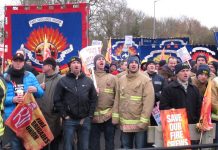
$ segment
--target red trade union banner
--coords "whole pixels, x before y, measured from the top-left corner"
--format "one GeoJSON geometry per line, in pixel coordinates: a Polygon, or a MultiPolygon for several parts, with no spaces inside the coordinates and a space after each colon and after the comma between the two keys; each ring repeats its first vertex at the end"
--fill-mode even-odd
{"type": "Polygon", "coordinates": [[[189,145],[191,144],[190,140],[190,136],[188,122],[186,110],[185,108],[181,109],[160,110],[162,128],[163,132],[164,147],[177,146],[189,145]]]}
{"type": "Polygon", "coordinates": [[[24,146],[26,150],[39,150],[41,149],[52,141],[54,137],[44,117],[35,100],[32,94],[28,93],[26,93],[24,97],[24,102],[20,104],[19,103],[10,116],[6,121],[6,125],[10,127],[16,134],[16,135],[22,139],[24,146]]]}

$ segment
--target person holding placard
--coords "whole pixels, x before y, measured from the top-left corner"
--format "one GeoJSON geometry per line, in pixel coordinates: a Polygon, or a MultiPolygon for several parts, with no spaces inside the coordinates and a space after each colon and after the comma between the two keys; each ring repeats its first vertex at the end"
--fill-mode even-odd
{"type": "MultiPolygon", "coordinates": [[[[12,65],[4,75],[5,81],[6,81],[7,89],[6,98],[4,102],[4,121],[6,121],[12,113],[18,104],[24,103],[23,102],[25,93],[33,93],[34,97],[39,98],[43,96],[44,92],[34,74],[30,72],[25,70],[24,63],[25,63],[24,56],[22,53],[17,52],[13,57],[12,60],[12,65]]],[[[16,135],[14,131],[13,131],[8,127],[6,127],[5,134],[5,138],[6,138],[5,142],[10,144],[12,150],[23,150],[24,148],[22,142],[22,140],[16,135]]]]}
{"type": "Polygon", "coordinates": [[[176,80],[171,83],[165,88],[163,90],[161,94],[160,103],[160,110],[177,109],[182,108],[186,108],[188,118],[188,122],[189,124],[193,124],[198,123],[200,117],[201,105],[202,102],[201,97],[199,91],[196,86],[195,86],[189,81],[190,75],[190,69],[188,64],[184,63],[180,63],[175,66],[176,80]]]}
{"type": "Polygon", "coordinates": [[[115,127],[112,123],[112,114],[117,85],[117,77],[109,73],[108,73],[104,70],[106,62],[104,56],[100,54],[99,54],[94,57],[95,73],[95,77],[97,84],[98,102],[95,110],[94,115],[92,122],[90,140],[90,150],[100,150],[100,140],[101,132],[105,133],[104,134],[105,144],[105,150],[114,150],[114,145],[115,127]]]}

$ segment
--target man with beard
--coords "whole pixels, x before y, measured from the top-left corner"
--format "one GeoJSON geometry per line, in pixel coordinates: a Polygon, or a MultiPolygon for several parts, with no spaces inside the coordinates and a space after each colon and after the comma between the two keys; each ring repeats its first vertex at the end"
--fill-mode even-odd
{"type": "MultiPolygon", "coordinates": [[[[12,62],[12,66],[13,67],[9,68],[8,72],[4,74],[5,80],[6,80],[7,88],[6,99],[4,103],[5,111],[4,116],[4,120],[5,122],[17,105],[23,102],[24,101],[24,97],[23,97],[26,92],[33,93],[33,95],[37,98],[39,98],[43,96],[44,92],[36,78],[31,72],[27,71],[25,71],[24,66],[24,55],[20,53],[16,53],[13,57],[12,62]]],[[[7,139],[6,143],[10,143],[10,145],[12,150],[19,150],[24,149],[22,144],[21,141],[12,130],[8,127],[6,127],[5,135],[7,139]]]]}
{"type": "Polygon", "coordinates": [[[175,80],[176,79],[175,72],[174,74],[175,67],[177,63],[177,59],[174,57],[169,57],[168,59],[168,63],[162,67],[162,69],[157,72],[164,77],[168,82],[169,83],[175,80]]]}
{"type": "Polygon", "coordinates": [[[42,72],[44,73],[39,75],[38,74],[37,78],[45,92],[43,97],[39,99],[37,99],[37,102],[48,124],[54,136],[54,140],[48,145],[44,148],[42,149],[45,150],[58,150],[59,143],[60,137],[61,128],[60,123],[60,119],[58,114],[54,113],[53,109],[53,105],[54,105],[53,99],[55,88],[57,84],[61,77],[56,70],[56,62],[54,58],[49,57],[43,61],[42,72]]]}
{"type": "Polygon", "coordinates": [[[182,108],[186,108],[188,120],[189,125],[190,124],[194,124],[198,122],[199,121],[201,106],[201,97],[198,90],[189,80],[190,76],[190,72],[189,65],[184,63],[180,63],[175,66],[176,80],[171,83],[165,88],[163,90],[161,94],[160,103],[160,110],[177,109],[182,108]]]}
{"type": "Polygon", "coordinates": [[[115,94],[117,83],[117,78],[113,75],[104,71],[105,66],[106,62],[104,56],[100,54],[94,57],[95,73],[95,77],[97,84],[98,97],[98,101],[92,122],[90,144],[90,149],[93,150],[100,150],[100,140],[101,132],[105,133],[104,134],[105,140],[105,150],[114,150],[114,143],[115,127],[112,123],[112,111],[114,104],[115,94]]]}
{"type": "Polygon", "coordinates": [[[64,145],[63,150],[71,150],[74,145],[73,140],[75,136],[76,132],[78,136],[78,150],[89,150],[89,141],[91,125],[91,121],[94,115],[95,107],[96,107],[97,95],[94,85],[93,81],[85,75],[82,71],[82,63],[81,59],[77,57],[73,57],[68,64],[70,71],[63,77],[58,81],[55,91],[54,98],[54,106],[55,110],[59,113],[63,120],[63,137],[64,145]]]}
{"type": "Polygon", "coordinates": [[[145,141],[145,132],[150,122],[150,117],[154,104],[154,91],[153,86],[151,80],[145,74],[140,71],[140,61],[139,56],[135,55],[129,57],[127,61],[128,63],[128,73],[119,78],[118,84],[118,88],[116,92],[114,111],[112,115],[113,123],[116,124],[120,123],[121,133],[121,142],[124,149],[132,149],[134,144],[136,149],[142,148],[146,148],[145,141]]]}

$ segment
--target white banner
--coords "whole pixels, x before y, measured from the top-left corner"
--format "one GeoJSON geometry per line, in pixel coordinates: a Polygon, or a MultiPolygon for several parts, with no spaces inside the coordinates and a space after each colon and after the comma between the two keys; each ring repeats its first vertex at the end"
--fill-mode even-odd
{"type": "Polygon", "coordinates": [[[97,54],[101,54],[101,50],[102,46],[100,45],[95,45],[93,46],[88,46],[82,49],[79,53],[80,56],[83,62],[84,63],[86,63],[83,65],[86,65],[87,69],[93,68],[94,66],[94,58],[97,54]]]}
{"type": "Polygon", "coordinates": [[[177,56],[181,58],[182,62],[186,62],[191,59],[192,59],[186,47],[185,46],[183,47],[178,50],[177,51],[177,56]]]}
{"type": "Polygon", "coordinates": [[[131,35],[126,35],[125,37],[125,41],[124,45],[128,46],[126,47],[131,47],[132,45],[133,40],[133,36],[131,35]]]}

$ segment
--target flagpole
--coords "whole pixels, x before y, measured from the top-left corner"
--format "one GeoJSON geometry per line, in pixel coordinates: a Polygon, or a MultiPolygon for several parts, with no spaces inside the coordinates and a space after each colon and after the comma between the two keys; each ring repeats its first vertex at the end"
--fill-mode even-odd
{"type": "Polygon", "coordinates": [[[202,144],[202,141],[203,133],[205,131],[201,130],[200,139],[199,144],[202,144]]]}

